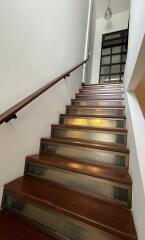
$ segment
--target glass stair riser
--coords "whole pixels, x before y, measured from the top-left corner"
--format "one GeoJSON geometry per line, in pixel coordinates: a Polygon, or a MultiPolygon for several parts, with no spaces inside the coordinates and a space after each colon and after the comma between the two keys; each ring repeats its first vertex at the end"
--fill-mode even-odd
{"type": "Polygon", "coordinates": [[[131,193],[131,186],[119,183],[117,183],[103,179],[90,176],[81,174],[79,173],[70,171],[52,166],[36,164],[30,161],[28,161],[26,165],[26,174],[29,175],[47,180],[55,183],[62,186],[66,187],[75,191],[83,193],[94,198],[95,198],[110,202],[123,206],[128,207],[130,207],[131,193]]]}
{"type": "Polygon", "coordinates": [[[104,118],[82,117],[72,117],[68,115],[64,116],[61,116],[60,119],[60,124],[64,124],[73,125],[96,127],[109,128],[125,128],[125,119],[112,119],[104,118]]]}
{"type": "Polygon", "coordinates": [[[75,107],[77,108],[73,107],[69,107],[71,108],[67,108],[67,113],[69,114],[73,114],[71,115],[75,114],[82,115],[80,114],[85,115],[98,115],[102,116],[100,115],[117,116],[124,116],[125,114],[125,110],[123,109],[113,109],[105,108],[107,109],[103,108],[89,108],[85,107],[87,108],[75,107]]]}
{"type": "Polygon", "coordinates": [[[126,133],[118,133],[106,131],[99,131],[92,130],[78,129],[64,128],[54,127],[52,130],[52,136],[53,138],[57,138],[73,140],[84,142],[97,143],[107,144],[114,145],[125,146],[127,141],[127,138],[126,133]]]}
{"type": "Polygon", "coordinates": [[[124,94],[92,94],[85,96],[87,95],[79,94],[81,95],[76,95],[76,100],[81,99],[87,100],[88,99],[120,99],[124,97],[124,94]]]}
{"type": "Polygon", "coordinates": [[[115,107],[124,106],[124,101],[120,100],[116,101],[111,100],[113,101],[109,101],[105,100],[107,101],[103,100],[105,101],[101,100],[87,100],[89,101],[85,100],[73,100],[72,103],[72,105],[81,106],[97,106],[95,107],[100,106],[105,106],[112,107],[110,106],[115,107]]]}
{"type": "Polygon", "coordinates": [[[28,221],[33,224],[40,229],[50,235],[62,240],[87,240],[89,239],[94,240],[98,239],[105,240],[121,240],[123,239],[119,237],[101,230],[87,224],[69,216],[65,215],[62,213],[50,208],[44,208],[38,204],[34,204],[30,201],[26,199],[20,197],[14,194],[9,193],[5,193],[4,200],[4,208],[14,213],[19,215],[20,217],[24,218],[28,221]]]}
{"type": "Polygon", "coordinates": [[[75,160],[75,159],[82,162],[90,163],[90,164],[106,166],[118,168],[128,168],[128,154],[124,153],[108,151],[105,150],[78,146],[66,144],[56,143],[50,143],[52,142],[46,143],[42,141],[41,143],[40,152],[46,154],[58,156],[71,159],[71,158],[75,160]]]}

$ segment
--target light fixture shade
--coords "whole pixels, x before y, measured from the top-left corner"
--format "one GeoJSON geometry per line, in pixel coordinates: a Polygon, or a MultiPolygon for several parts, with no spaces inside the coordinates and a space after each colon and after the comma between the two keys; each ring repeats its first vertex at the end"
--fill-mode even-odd
{"type": "Polygon", "coordinates": [[[109,5],[105,13],[104,17],[106,20],[110,20],[112,17],[112,11],[110,6],[109,5]]]}

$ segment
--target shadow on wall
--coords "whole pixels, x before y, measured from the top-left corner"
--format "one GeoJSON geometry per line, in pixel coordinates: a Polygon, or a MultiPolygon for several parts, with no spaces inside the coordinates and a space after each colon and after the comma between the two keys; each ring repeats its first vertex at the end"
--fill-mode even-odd
{"type": "Polygon", "coordinates": [[[138,100],[140,107],[144,116],[145,119],[145,72],[137,87],[135,91],[136,96],[138,100]]]}

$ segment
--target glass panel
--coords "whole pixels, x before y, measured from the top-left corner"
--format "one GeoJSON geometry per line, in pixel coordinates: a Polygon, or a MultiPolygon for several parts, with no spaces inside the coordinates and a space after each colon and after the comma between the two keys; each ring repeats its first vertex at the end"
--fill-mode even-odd
{"type": "Polygon", "coordinates": [[[125,69],[125,64],[123,64],[122,67],[121,71],[122,71],[123,74],[125,69]]]}
{"type": "Polygon", "coordinates": [[[120,73],[120,65],[114,65],[112,66],[111,67],[111,73],[120,73]]]}
{"type": "Polygon", "coordinates": [[[72,145],[54,144],[56,145],[51,144],[47,145],[48,144],[43,144],[42,143],[41,148],[42,153],[44,153],[62,157],[67,157],[67,158],[76,160],[82,162],[96,165],[100,164],[99,165],[115,167],[126,167],[126,164],[128,164],[128,159],[127,155],[121,153],[117,153],[103,150],[97,149],[91,149],[86,147],[70,146],[72,145]]]}
{"type": "Polygon", "coordinates": [[[111,53],[111,48],[105,48],[107,49],[102,49],[102,55],[110,55],[111,53]]]}
{"type": "Polygon", "coordinates": [[[125,45],[123,45],[123,52],[126,52],[127,50],[127,46],[125,45]]]}
{"type": "Polygon", "coordinates": [[[105,40],[110,40],[115,38],[119,38],[120,37],[120,33],[116,33],[118,34],[110,34],[112,35],[105,36],[105,40]]]}
{"type": "MultiPolygon", "coordinates": [[[[101,108],[103,109],[99,108],[98,109],[96,108],[97,109],[93,108],[70,108],[68,112],[68,113],[74,115],[72,114],[76,115],[74,114],[82,115],[80,114],[85,115],[109,115],[107,116],[112,115],[116,115],[114,116],[120,115],[124,115],[125,113],[124,114],[124,109],[109,109],[101,108]]],[[[121,97],[124,95],[119,96],[121,97]]]]}
{"type": "Polygon", "coordinates": [[[121,75],[121,81],[123,81],[124,77],[124,75],[121,75]]]}
{"type": "Polygon", "coordinates": [[[116,46],[118,47],[114,47],[113,46],[112,51],[113,54],[121,52],[121,46],[116,46]]]}
{"type": "Polygon", "coordinates": [[[123,54],[122,58],[122,62],[126,62],[126,56],[127,58],[126,54],[123,54]]]}
{"type": "Polygon", "coordinates": [[[71,125],[89,126],[96,127],[101,127],[106,128],[104,127],[117,128],[115,127],[124,128],[125,126],[125,120],[121,119],[122,120],[116,119],[115,120],[113,119],[95,118],[85,117],[84,118],[82,117],[76,117],[66,116],[63,118],[63,122],[60,123],[71,125]]]}
{"type": "Polygon", "coordinates": [[[115,82],[118,81],[116,82],[120,81],[120,75],[112,75],[110,78],[111,83],[112,82],[115,82]]]}
{"type": "Polygon", "coordinates": [[[108,67],[104,66],[106,67],[101,67],[101,74],[109,74],[110,70],[111,69],[107,66],[108,67]]]}
{"type": "MultiPolygon", "coordinates": [[[[95,101],[97,100],[87,101],[82,100],[80,101],[74,101],[72,102],[73,106],[123,106],[124,104],[124,102],[119,100],[120,101],[112,101],[114,100],[110,101],[104,101],[106,100],[102,101],[104,100],[98,101],[99,100],[95,101]]],[[[115,78],[115,76],[111,76],[114,78],[115,78]]],[[[120,78],[116,79],[118,80],[119,79],[120,81],[120,78]]],[[[119,76],[118,74],[117,76],[119,76]]]]}
{"type": "Polygon", "coordinates": [[[101,76],[100,79],[101,83],[105,83],[109,82],[109,76],[101,76]]]}
{"type": "MultiPolygon", "coordinates": [[[[126,140],[125,135],[121,134],[123,135],[117,133],[115,134],[107,132],[108,133],[93,131],[78,130],[64,129],[54,129],[53,136],[56,138],[62,138],[71,139],[80,140],[84,142],[101,142],[109,144],[117,144],[124,145],[126,140]]],[[[123,114],[122,110],[118,110],[114,109],[116,110],[110,110],[110,112],[105,111],[102,111],[102,109],[100,114],[97,112],[94,113],[100,115],[104,114],[108,115],[112,113],[113,116],[113,114],[116,116],[120,114],[120,112],[122,116],[123,114]]]]}
{"type": "Polygon", "coordinates": [[[35,223],[40,229],[46,233],[56,237],[56,239],[67,240],[65,239],[78,240],[87,240],[89,239],[94,240],[98,239],[105,240],[121,240],[122,238],[116,236],[98,229],[97,228],[80,221],[63,214],[63,213],[57,211],[53,209],[46,210],[45,208],[42,208],[37,205],[33,205],[32,203],[13,195],[9,194],[5,195],[5,201],[4,205],[5,209],[6,209],[26,218],[29,222],[35,223]]]}
{"type": "Polygon", "coordinates": [[[108,57],[102,57],[102,64],[110,64],[110,56],[106,56],[108,57]]]}
{"type": "Polygon", "coordinates": [[[122,44],[122,39],[118,39],[116,40],[108,41],[103,43],[103,46],[106,47],[112,45],[110,46],[114,45],[116,45],[120,44],[118,45],[122,44]]]}
{"type": "Polygon", "coordinates": [[[121,55],[116,55],[112,56],[112,63],[120,63],[121,61],[121,55]]]}
{"type": "MultiPolygon", "coordinates": [[[[30,174],[31,176],[35,176],[61,185],[74,190],[78,192],[81,192],[95,198],[102,199],[106,201],[109,201],[117,203],[126,206],[128,206],[128,188],[124,187],[122,184],[116,185],[115,183],[109,182],[106,180],[98,179],[98,178],[85,175],[62,169],[56,167],[46,166],[48,167],[40,166],[36,165],[30,162],[27,166],[27,174],[30,174]]],[[[80,165],[78,163],[78,165],[74,163],[70,163],[69,166],[74,169],[79,169],[80,165]]],[[[93,166],[92,170],[95,170],[93,166]]]]}

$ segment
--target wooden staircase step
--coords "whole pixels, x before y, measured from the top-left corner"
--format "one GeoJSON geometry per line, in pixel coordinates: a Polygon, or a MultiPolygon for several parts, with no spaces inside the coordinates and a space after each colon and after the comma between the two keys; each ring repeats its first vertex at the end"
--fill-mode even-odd
{"type": "Polygon", "coordinates": [[[102,88],[106,87],[107,88],[118,87],[122,87],[123,89],[123,84],[117,84],[119,83],[115,84],[85,84],[84,83],[83,88],[90,87],[94,88],[95,87],[102,88]]]}
{"type": "Polygon", "coordinates": [[[108,106],[112,107],[110,106],[124,106],[124,100],[122,99],[117,99],[105,100],[107,99],[103,100],[101,99],[97,100],[93,100],[89,99],[85,100],[79,100],[73,99],[71,100],[72,104],[72,105],[87,106],[102,106],[100,107],[104,106],[104,107],[108,106]]]}
{"type": "MultiPolygon", "coordinates": [[[[52,211],[54,215],[59,213],[59,219],[63,221],[63,215],[66,216],[73,221],[73,219],[83,224],[87,224],[88,228],[90,227],[94,230],[99,229],[112,235],[112,238],[108,239],[117,239],[136,240],[137,238],[132,215],[131,211],[125,208],[115,205],[116,204],[107,203],[85,196],[82,194],[74,192],[59,186],[59,187],[53,184],[46,181],[42,180],[29,176],[24,176],[6,185],[4,189],[5,193],[5,201],[3,205],[4,208],[13,209],[13,212],[16,209],[18,213],[20,212],[23,216],[23,212],[25,212],[25,216],[27,216],[28,211],[31,212],[29,206],[23,207],[24,202],[29,203],[32,205],[37,206],[37,209],[41,208],[45,209],[45,214],[50,211],[52,211]],[[14,196],[20,200],[17,208],[16,203],[14,196]],[[11,197],[11,201],[9,201],[9,197],[11,197]],[[15,204],[12,204],[14,200],[15,204]]],[[[56,224],[56,230],[59,225],[58,220],[56,224]]]]}
{"type": "Polygon", "coordinates": [[[111,94],[109,93],[113,94],[114,92],[114,94],[118,93],[122,93],[123,95],[124,91],[124,90],[120,88],[114,88],[116,89],[112,88],[114,89],[104,89],[106,90],[102,89],[95,89],[97,90],[93,89],[88,90],[90,89],[79,89],[79,93],[86,94],[86,95],[89,94],[104,94],[108,93],[111,94]]]}
{"type": "Polygon", "coordinates": [[[85,107],[87,108],[78,107],[70,106],[72,107],[67,107],[66,110],[66,114],[73,115],[77,114],[78,115],[91,115],[96,116],[94,115],[99,116],[97,115],[102,116],[102,115],[113,116],[120,116],[118,117],[123,116],[124,118],[125,114],[125,109],[121,108],[120,109],[114,108],[115,109],[111,108],[93,108],[87,107],[89,108],[85,107]]]}
{"type": "MultiPolygon", "coordinates": [[[[85,108],[86,109],[125,109],[125,106],[124,105],[120,106],[93,106],[95,105],[83,106],[71,105],[67,105],[66,108],[79,109],[80,108],[81,109],[85,108]]],[[[79,100],[78,102],[80,102],[79,100]]]]}
{"type": "Polygon", "coordinates": [[[74,126],[76,125],[62,124],[57,125],[59,124],[52,124],[52,127],[56,127],[59,126],[61,128],[65,128],[63,127],[68,128],[76,129],[85,130],[90,130],[95,131],[99,130],[98,131],[112,132],[116,133],[114,132],[123,133],[127,133],[128,131],[127,129],[123,128],[122,129],[118,128],[106,128],[98,127],[84,126],[78,125],[74,126]]]}
{"type": "Polygon", "coordinates": [[[66,140],[68,141],[61,139],[53,139],[45,138],[41,138],[42,143],[43,142],[50,143],[48,142],[59,143],[65,144],[81,147],[95,149],[99,149],[113,152],[117,152],[127,154],[129,154],[129,150],[125,147],[111,146],[109,146],[105,144],[101,144],[89,143],[85,143],[77,141],[66,140]]]}
{"type": "Polygon", "coordinates": [[[58,125],[52,125],[51,132],[51,138],[57,138],[74,140],[84,142],[109,144],[112,145],[125,146],[127,142],[127,133],[125,129],[122,129],[122,131],[118,131],[120,130],[116,128],[115,130],[110,128],[110,130],[108,129],[102,128],[84,127],[73,125],[60,124],[58,125]]]}
{"type": "Polygon", "coordinates": [[[54,238],[40,231],[35,227],[31,225],[25,221],[21,219],[17,216],[14,214],[7,211],[2,211],[1,209],[0,214],[0,239],[3,240],[54,240],[54,238]]]}
{"type": "Polygon", "coordinates": [[[101,116],[86,115],[68,114],[61,114],[59,123],[62,124],[76,125],[89,126],[96,127],[113,128],[125,128],[126,124],[126,121],[125,116],[121,117],[123,116],[117,117],[119,116],[105,116],[101,115],[101,116]]]}
{"type": "Polygon", "coordinates": [[[75,95],[76,97],[76,99],[80,99],[85,100],[89,99],[93,100],[97,99],[96,100],[104,99],[102,100],[109,99],[124,99],[124,94],[120,93],[110,94],[111,93],[101,94],[94,94],[90,93],[92,94],[86,94],[88,95],[81,93],[75,95]]]}
{"type": "Polygon", "coordinates": [[[126,119],[126,116],[124,115],[101,115],[97,114],[99,115],[95,114],[97,115],[87,114],[60,114],[60,117],[64,117],[66,116],[70,117],[68,116],[75,117],[81,117],[86,118],[84,117],[97,118],[105,118],[108,119],[106,118],[110,119],[108,118],[121,119],[126,119]]]}
{"type": "Polygon", "coordinates": [[[121,168],[128,168],[128,158],[129,150],[124,147],[113,146],[104,144],[100,144],[88,143],[83,142],[66,140],[60,139],[53,139],[43,138],[42,140],[41,138],[40,152],[43,153],[51,155],[59,156],[60,157],[74,159],[79,161],[93,164],[98,166],[98,165],[110,167],[121,168]]]}
{"type": "Polygon", "coordinates": [[[128,171],[124,170],[115,169],[113,168],[109,168],[101,166],[96,166],[89,164],[76,161],[70,159],[66,159],[58,157],[52,155],[42,154],[35,154],[37,155],[32,155],[27,157],[25,162],[29,161],[37,164],[48,165],[68,170],[82,174],[98,178],[100,178],[116,182],[116,183],[120,183],[130,185],[132,185],[132,181],[128,171]]]}
{"type": "Polygon", "coordinates": [[[65,187],[92,197],[96,199],[100,199],[107,202],[111,202],[118,205],[129,208],[131,207],[131,203],[132,187],[131,179],[127,171],[123,171],[115,169],[98,166],[94,166],[90,164],[81,163],[72,159],[65,159],[45,154],[38,154],[40,155],[27,156],[26,161],[25,174],[50,181],[58,185],[65,187]]]}

